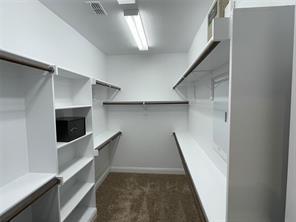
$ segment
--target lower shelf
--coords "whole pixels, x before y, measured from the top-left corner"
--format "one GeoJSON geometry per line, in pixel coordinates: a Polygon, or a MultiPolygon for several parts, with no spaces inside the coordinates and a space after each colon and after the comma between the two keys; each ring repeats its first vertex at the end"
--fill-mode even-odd
{"type": "Polygon", "coordinates": [[[94,183],[82,183],[84,184],[77,183],[61,197],[61,220],[62,222],[66,220],[66,219],[71,213],[78,205],[80,202],[94,186],[94,183]]]}
{"type": "MultiPolygon", "coordinates": [[[[31,173],[29,173],[11,182],[0,188],[0,195],[1,199],[0,204],[0,218],[5,217],[5,215],[12,211],[15,207],[18,208],[18,205],[23,205],[21,206],[27,205],[30,201],[35,199],[39,194],[39,190],[42,194],[43,191],[41,189],[52,180],[55,180],[55,175],[53,174],[31,173]]],[[[15,209],[18,211],[19,209],[15,209]]]]}
{"type": "Polygon", "coordinates": [[[97,213],[97,209],[94,207],[77,207],[70,215],[65,221],[66,222],[91,222],[95,220],[97,213]]]}
{"type": "Polygon", "coordinates": [[[225,175],[219,170],[199,145],[188,132],[175,132],[174,134],[176,141],[180,154],[185,166],[184,167],[189,175],[190,176],[193,187],[196,192],[196,194],[199,198],[205,213],[207,217],[208,221],[213,221],[226,222],[226,191],[227,193],[226,179],[225,175]]]}

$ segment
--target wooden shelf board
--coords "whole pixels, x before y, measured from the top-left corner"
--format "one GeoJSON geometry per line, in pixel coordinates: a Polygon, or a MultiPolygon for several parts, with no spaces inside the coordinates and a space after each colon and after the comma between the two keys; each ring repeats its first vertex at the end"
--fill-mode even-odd
{"type": "Polygon", "coordinates": [[[87,137],[93,134],[92,133],[90,130],[90,132],[86,132],[86,134],[76,139],[69,142],[57,142],[57,149],[59,149],[74,143],[87,137]]]}
{"type": "Polygon", "coordinates": [[[71,213],[75,208],[87,194],[94,186],[94,183],[76,183],[61,197],[61,221],[63,222],[71,213]]]}
{"type": "Polygon", "coordinates": [[[0,188],[0,195],[1,199],[0,204],[0,217],[2,217],[5,213],[9,211],[18,204],[19,204],[27,198],[29,197],[40,188],[55,178],[54,174],[33,173],[29,173],[20,177],[1,187],[0,188]]]}
{"type": "Polygon", "coordinates": [[[207,217],[209,221],[226,221],[226,196],[227,188],[226,177],[215,165],[209,158],[202,148],[199,145],[188,132],[175,132],[174,135],[178,145],[179,150],[186,164],[186,168],[188,169],[194,188],[196,191],[204,210],[207,217]]]}
{"type": "Polygon", "coordinates": [[[59,174],[58,177],[61,178],[62,182],[63,183],[67,182],[70,179],[81,170],[90,163],[93,159],[92,157],[80,157],[82,158],[72,160],[62,166],[59,174]]]}

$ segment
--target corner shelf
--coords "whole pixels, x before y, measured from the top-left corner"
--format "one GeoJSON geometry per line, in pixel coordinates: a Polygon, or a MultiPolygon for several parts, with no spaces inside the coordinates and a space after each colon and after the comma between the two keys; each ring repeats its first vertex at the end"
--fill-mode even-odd
{"type": "Polygon", "coordinates": [[[104,147],[109,143],[122,134],[122,132],[117,130],[110,130],[103,132],[99,134],[100,135],[94,137],[94,149],[100,150],[104,147]]]}
{"type": "Polygon", "coordinates": [[[75,159],[68,162],[61,167],[62,169],[57,177],[61,179],[62,183],[65,183],[81,170],[90,163],[92,162],[93,158],[91,157],[80,157],[82,158],[75,159]]]}
{"type": "Polygon", "coordinates": [[[2,187],[0,187],[0,195],[1,199],[0,204],[0,218],[7,219],[12,215],[14,211],[20,213],[24,207],[29,205],[33,202],[39,197],[43,195],[47,190],[58,184],[58,180],[56,179],[54,174],[33,173],[29,173],[25,175],[16,179],[2,187]]]}
{"type": "Polygon", "coordinates": [[[213,37],[208,42],[204,49],[196,59],[189,67],[182,76],[172,88],[175,89],[182,83],[186,80],[191,82],[204,75],[216,69],[225,64],[229,61],[230,54],[229,27],[229,18],[214,18],[213,33],[213,37]],[[198,73],[195,75],[192,73],[198,73]]]}
{"type": "Polygon", "coordinates": [[[104,106],[109,105],[188,105],[189,103],[189,101],[112,101],[108,102],[103,102],[103,104],[104,106]]]}
{"type": "Polygon", "coordinates": [[[76,139],[69,142],[57,142],[57,149],[59,149],[74,143],[78,141],[91,135],[92,135],[92,132],[86,132],[86,134],[76,139]]]}
{"type": "Polygon", "coordinates": [[[209,221],[226,221],[226,196],[227,190],[226,181],[226,177],[215,165],[199,145],[188,132],[174,132],[173,134],[186,172],[190,177],[193,189],[194,189],[196,199],[201,203],[204,213],[208,220],[209,221]]]}
{"type": "Polygon", "coordinates": [[[70,190],[68,190],[65,194],[63,198],[66,202],[64,204],[62,201],[61,206],[61,220],[62,222],[66,220],[66,219],[71,213],[78,205],[81,201],[94,186],[94,183],[76,183],[76,184],[72,186],[70,190]]]}

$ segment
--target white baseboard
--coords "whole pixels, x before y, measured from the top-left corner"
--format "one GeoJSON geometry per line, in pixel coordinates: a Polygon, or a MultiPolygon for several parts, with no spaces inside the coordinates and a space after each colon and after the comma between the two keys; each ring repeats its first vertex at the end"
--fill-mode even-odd
{"type": "Polygon", "coordinates": [[[111,167],[110,170],[110,172],[130,173],[134,173],[151,174],[169,174],[180,175],[184,175],[185,173],[183,169],[181,168],[154,168],[136,167],[111,167]]]}
{"type": "Polygon", "coordinates": [[[98,180],[95,182],[95,189],[97,190],[99,187],[104,181],[108,175],[110,171],[110,167],[108,167],[98,180]]]}

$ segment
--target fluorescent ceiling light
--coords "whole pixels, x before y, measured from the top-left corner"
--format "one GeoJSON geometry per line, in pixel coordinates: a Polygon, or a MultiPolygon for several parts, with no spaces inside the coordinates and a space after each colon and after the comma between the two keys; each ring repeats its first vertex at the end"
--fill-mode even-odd
{"type": "Polygon", "coordinates": [[[135,4],[136,2],[136,0],[117,0],[119,4],[135,4]]]}
{"type": "Polygon", "coordinates": [[[124,16],[126,20],[133,37],[137,44],[139,50],[142,51],[147,51],[148,49],[148,45],[143,25],[139,12],[139,10],[128,10],[124,12],[124,16]]]}

